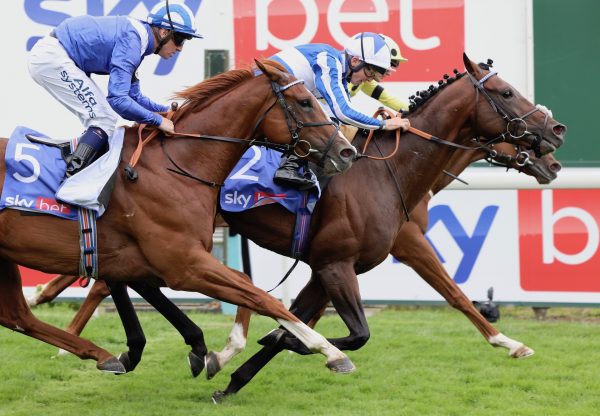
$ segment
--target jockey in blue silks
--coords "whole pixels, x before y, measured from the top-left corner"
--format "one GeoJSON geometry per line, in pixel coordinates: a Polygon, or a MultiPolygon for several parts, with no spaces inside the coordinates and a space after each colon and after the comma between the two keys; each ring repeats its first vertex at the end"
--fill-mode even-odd
{"type": "MultiPolygon", "coordinates": [[[[380,81],[390,68],[391,54],[384,38],[377,33],[363,32],[350,37],[344,46],[344,50],[340,51],[327,44],[307,44],[283,50],[270,58],[282,64],[286,70],[297,78],[304,80],[306,88],[314,94],[321,103],[326,112],[336,121],[361,128],[394,130],[400,128],[405,129],[410,125],[408,120],[397,117],[386,120],[379,120],[364,114],[352,106],[349,98],[348,83],[358,85],[365,81],[374,80],[380,81]]],[[[274,181],[279,184],[284,184],[304,188],[308,188],[314,185],[311,175],[300,175],[299,170],[303,160],[293,154],[283,158],[281,166],[275,174],[274,181]]]]}
{"type": "Polygon", "coordinates": [[[154,52],[166,60],[182,50],[185,40],[202,37],[196,32],[193,12],[183,3],[164,1],[153,7],[145,22],[125,16],[108,16],[104,17],[80,16],[66,19],[48,35],[36,42],[29,55],[28,69],[33,79],[80,119],[86,129],[79,139],[77,149],[68,159],[66,176],[71,176],[90,164],[107,149],[108,139],[113,133],[119,116],[127,120],[157,126],[163,131],[173,133],[173,122],[156,113],[166,112],[169,108],[153,101],[142,94],[136,72],[144,58],[154,52]],[[91,78],[91,74],[109,75],[107,97],[91,78]]]}

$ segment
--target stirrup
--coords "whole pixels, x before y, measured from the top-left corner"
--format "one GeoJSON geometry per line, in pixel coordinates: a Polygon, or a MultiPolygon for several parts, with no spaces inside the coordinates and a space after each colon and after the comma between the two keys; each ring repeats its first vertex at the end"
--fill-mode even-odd
{"type": "Polygon", "coordinates": [[[66,167],[65,177],[70,177],[74,175],[82,170],[96,160],[96,155],[98,152],[92,147],[84,143],[80,143],[77,147],[73,154],[69,156],[67,163],[67,169],[66,167]]]}
{"type": "Polygon", "coordinates": [[[274,183],[285,186],[300,187],[304,188],[307,187],[312,187],[316,185],[314,181],[310,179],[305,177],[295,170],[285,169],[279,169],[275,174],[273,178],[274,183]]]}

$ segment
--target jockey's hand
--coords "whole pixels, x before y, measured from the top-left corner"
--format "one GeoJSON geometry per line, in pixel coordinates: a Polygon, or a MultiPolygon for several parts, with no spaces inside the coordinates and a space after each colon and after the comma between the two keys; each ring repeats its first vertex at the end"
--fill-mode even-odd
{"type": "Polygon", "coordinates": [[[175,134],[173,122],[165,117],[163,117],[162,121],[159,127],[159,129],[165,132],[171,134],[175,134]]]}
{"type": "Polygon", "coordinates": [[[385,125],[384,130],[395,130],[399,128],[403,130],[401,131],[406,131],[409,126],[410,128],[410,122],[408,119],[404,119],[399,117],[394,117],[389,119],[385,120],[385,125]]]}

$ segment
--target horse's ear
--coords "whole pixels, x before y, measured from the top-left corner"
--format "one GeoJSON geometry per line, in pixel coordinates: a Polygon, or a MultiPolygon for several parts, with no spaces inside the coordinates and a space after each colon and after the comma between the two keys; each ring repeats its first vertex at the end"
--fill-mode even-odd
{"type": "Polygon", "coordinates": [[[264,64],[257,59],[255,57],[254,61],[257,66],[261,71],[261,72],[266,73],[266,70],[264,64]]]}
{"type": "Polygon", "coordinates": [[[475,75],[477,71],[477,67],[475,63],[470,60],[466,53],[463,52],[463,61],[466,69],[471,75],[475,75]]]}
{"type": "Polygon", "coordinates": [[[256,59],[255,58],[255,62],[258,68],[272,81],[277,83],[278,82],[283,78],[285,77],[285,74],[278,70],[278,69],[271,66],[263,63],[256,59]]]}

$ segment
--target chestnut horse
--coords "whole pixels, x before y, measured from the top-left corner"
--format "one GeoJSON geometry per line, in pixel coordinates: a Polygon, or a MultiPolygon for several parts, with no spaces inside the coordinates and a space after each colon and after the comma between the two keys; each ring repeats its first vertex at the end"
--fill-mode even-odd
{"type": "MultiPolygon", "coordinates": [[[[345,240],[322,239],[319,246],[315,246],[315,239],[323,234],[323,228],[329,227],[329,222],[321,221],[317,227],[314,222],[325,215],[338,216],[340,220],[329,220],[334,224],[344,222],[350,227],[362,230],[363,234],[355,236],[373,244],[373,249],[366,258],[383,259],[390,253],[406,259],[407,241],[417,240],[428,247],[423,236],[426,225],[428,195],[423,195],[417,211],[412,214],[414,221],[404,224],[404,217],[396,186],[382,162],[362,161],[346,175],[332,179],[330,187],[326,189],[315,213],[311,232],[315,237],[305,259],[312,265],[322,252],[333,251],[328,260],[334,259],[335,252],[353,251],[353,258],[360,259],[361,253],[354,251],[366,247],[357,241],[352,247],[345,247],[345,240]],[[349,207],[365,210],[362,214],[349,216],[349,211],[339,213],[332,201],[350,201],[349,207]],[[381,198],[380,194],[392,196],[385,201],[371,207],[358,208],[367,202],[381,198]],[[375,177],[381,183],[376,192],[370,184],[375,177]],[[371,227],[362,227],[363,222],[368,220],[371,227]],[[354,181],[365,182],[360,189],[354,181]],[[376,242],[381,234],[384,238],[383,243],[376,242]],[[362,202],[355,200],[360,192],[362,202]],[[378,209],[382,209],[385,215],[379,214],[378,209]],[[397,237],[390,242],[388,236],[397,237]],[[335,183],[341,184],[332,188],[335,183]]],[[[317,310],[331,298],[350,329],[350,337],[335,341],[346,348],[358,349],[368,339],[369,333],[362,311],[354,271],[347,276],[342,273],[331,275],[325,274],[314,276],[307,290],[315,296],[311,300],[321,299],[316,305],[317,310]],[[330,291],[324,292],[331,285],[330,291]]],[[[455,307],[459,309],[469,317],[490,343],[508,348],[513,357],[525,356],[533,352],[518,342],[505,337],[484,320],[448,275],[435,256],[418,257],[419,250],[410,250],[413,260],[408,259],[418,272],[455,307]],[[426,269],[422,265],[435,264],[426,269]]],[[[283,209],[273,205],[253,209],[245,213],[223,213],[224,217],[237,229],[265,247],[287,256],[295,217],[283,209]],[[266,232],[261,238],[261,229],[266,232]]],[[[477,131],[484,131],[485,125],[469,124],[479,120],[472,115],[479,110],[479,118],[483,116],[489,108],[485,100],[475,103],[472,96],[473,84],[464,77],[431,99],[431,104],[440,100],[439,106],[435,106],[429,111],[425,105],[409,117],[414,126],[414,120],[424,124],[425,117],[443,107],[442,97],[458,101],[461,96],[465,104],[472,103],[462,110],[465,114],[461,120],[465,128],[457,138],[464,143],[477,131]]],[[[465,152],[456,152],[446,166],[437,167],[437,175],[445,167],[457,174],[473,160],[479,159],[493,151],[489,148],[487,153],[465,152]]],[[[525,171],[536,176],[540,182],[553,178],[560,165],[550,158],[525,167],[525,171]]],[[[419,154],[429,151],[452,153],[453,147],[425,143],[418,139],[409,136],[404,139],[402,152],[406,151],[406,146],[419,150],[419,154]]],[[[245,343],[245,332],[233,331],[228,348],[215,360],[222,365],[230,358],[232,353],[241,349],[245,343]]],[[[556,142],[560,144],[564,127],[552,119],[548,119],[544,113],[539,113],[537,123],[545,128],[538,131],[553,135],[552,129],[556,131],[556,142]]],[[[502,81],[490,82],[486,87],[490,94],[495,91],[504,94],[519,94],[502,81]]],[[[510,146],[504,151],[513,155],[501,154],[496,155],[503,162],[517,167],[518,157],[510,146]]],[[[465,59],[465,65],[478,80],[489,73],[465,59]]],[[[514,104],[514,111],[522,113],[535,107],[526,101],[514,104]]],[[[437,191],[447,184],[447,176],[436,179],[435,186],[437,191]]],[[[141,294],[156,307],[158,299],[147,296],[147,290],[142,288],[141,294]]],[[[301,294],[293,311],[301,311],[303,299],[308,299],[301,294]]],[[[392,145],[388,141],[380,142],[381,137],[374,141],[389,151],[392,145]]],[[[106,295],[95,289],[92,294],[98,302],[106,295]]],[[[81,331],[80,320],[72,322],[71,330],[81,331]]],[[[394,162],[396,173],[401,169],[400,153],[394,162]]],[[[356,271],[368,271],[375,261],[371,261],[356,271]]],[[[303,319],[310,320],[315,313],[312,307],[303,319]]],[[[81,315],[90,314],[94,310],[82,307],[81,315]]],[[[179,327],[189,345],[191,336],[179,327]]],[[[413,171],[415,175],[420,172],[432,170],[421,167],[413,171]]],[[[401,181],[404,186],[416,186],[415,182],[401,181]]],[[[437,132],[445,132],[448,126],[437,127],[437,132]]],[[[214,374],[215,369],[209,369],[208,376],[214,374]]],[[[453,129],[458,132],[462,130],[460,125],[453,129]]],[[[433,157],[429,161],[438,162],[438,157],[433,157]]],[[[503,145],[497,145],[496,151],[501,150],[503,145]]],[[[491,129],[491,137],[498,134],[491,129]]],[[[201,340],[201,331],[195,340],[201,340]]],[[[424,164],[423,158],[419,157],[418,161],[424,164]]],[[[47,290],[55,287],[55,281],[47,290]]],[[[364,143],[364,137],[357,139],[364,143]]]]}
{"type": "MultiPolygon", "coordinates": [[[[334,371],[346,372],[355,369],[347,356],[294,316],[278,300],[252,285],[246,275],[226,267],[210,254],[219,187],[249,144],[264,137],[278,143],[302,144],[302,148],[292,150],[306,152],[333,174],[342,172],[350,167],[357,152],[330,121],[313,95],[297,80],[271,63],[256,62],[262,73],[246,69],[231,70],[181,92],[178,96],[186,100],[174,121],[179,136],[167,139],[163,136],[147,145],[137,167],[139,179],[134,182],[128,181],[122,171],[117,177],[110,207],[98,221],[98,243],[99,277],[115,281],[150,279],[177,290],[196,291],[221,300],[239,305],[275,319],[305,342],[308,348],[327,356],[327,365],[334,371]],[[211,141],[181,137],[182,134],[202,134],[204,138],[220,139],[211,141]],[[218,186],[205,186],[209,182],[218,186]]],[[[96,359],[98,369],[119,373],[126,369],[112,354],[88,341],[40,321],[33,316],[24,298],[17,264],[49,273],[77,274],[79,260],[77,223],[49,216],[31,216],[12,209],[0,211],[0,324],[73,353],[83,359],[96,359]]],[[[136,146],[136,128],[127,128],[123,153],[125,160],[132,155],[136,146]]],[[[0,153],[3,161],[8,140],[0,139],[0,153]]],[[[0,163],[0,183],[4,183],[5,165],[0,163]]]]}

